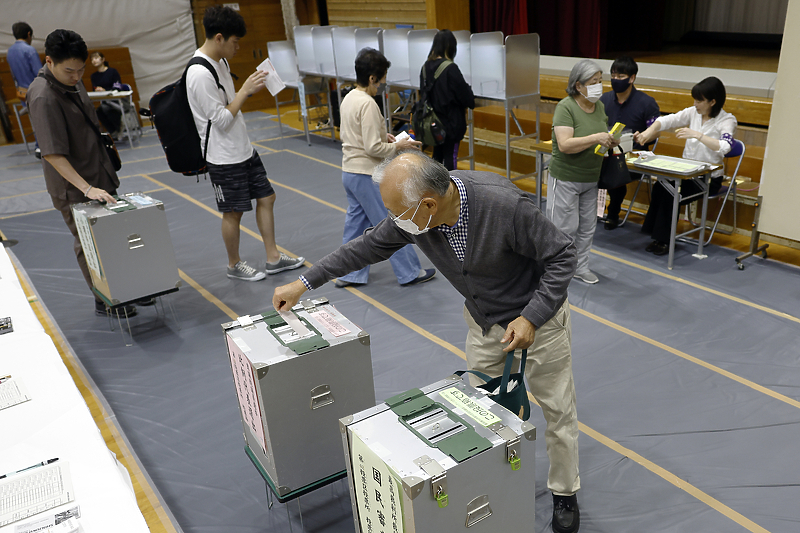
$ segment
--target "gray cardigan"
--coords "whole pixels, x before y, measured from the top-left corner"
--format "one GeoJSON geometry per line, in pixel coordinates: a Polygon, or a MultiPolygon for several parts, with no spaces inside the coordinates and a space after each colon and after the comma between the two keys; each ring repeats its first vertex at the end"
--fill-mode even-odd
{"type": "Polygon", "coordinates": [[[386,259],[403,246],[410,243],[416,244],[465,299],[465,306],[485,333],[494,323],[504,327],[519,316],[526,317],[537,329],[549,320],[566,300],[568,286],[576,267],[576,250],[571,238],[553,225],[535,205],[533,199],[501,176],[490,172],[455,171],[451,174],[461,179],[467,190],[469,216],[467,245],[464,263],[459,261],[444,234],[433,229],[421,235],[413,235],[402,231],[388,217],[358,238],[351,241],[319,261],[303,275],[314,289],[332,279],[386,259]]]}

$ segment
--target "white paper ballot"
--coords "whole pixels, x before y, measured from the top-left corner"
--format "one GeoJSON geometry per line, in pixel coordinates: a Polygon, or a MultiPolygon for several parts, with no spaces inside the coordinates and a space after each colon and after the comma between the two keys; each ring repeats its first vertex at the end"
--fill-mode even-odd
{"type": "Polygon", "coordinates": [[[266,58],[257,68],[257,70],[267,72],[267,78],[266,76],[265,85],[273,97],[286,87],[271,62],[269,58],[266,58]]]}
{"type": "Polygon", "coordinates": [[[300,319],[295,314],[290,311],[279,311],[279,315],[283,318],[297,336],[297,339],[291,339],[294,340],[298,340],[313,335],[313,333],[307,329],[300,319]]]}

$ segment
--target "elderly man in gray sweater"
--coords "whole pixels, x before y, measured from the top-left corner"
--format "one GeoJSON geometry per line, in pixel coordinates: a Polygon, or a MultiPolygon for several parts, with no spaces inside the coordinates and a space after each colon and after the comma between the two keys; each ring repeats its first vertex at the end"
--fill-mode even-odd
{"type": "Polygon", "coordinates": [[[567,290],[576,266],[576,250],[571,238],[553,225],[535,205],[533,199],[501,176],[489,172],[450,171],[421,152],[403,152],[381,163],[372,174],[390,215],[362,236],[349,242],[319,261],[295,282],[276,288],[272,301],[277,310],[287,310],[296,304],[305,291],[314,289],[335,278],[386,259],[406,244],[416,244],[465,299],[464,317],[469,327],[466,345],[468,367],[496,377],[502,374],[506,352],[531,348],[525,374],[532,393],[543,410],[547,425],[545,435],[550,466],[547,485],[554,497],[553,530],[557,533],[571,533],[579,530],[579,510],[575,493],[581,488],[578,467],[578,425],[571,359],[571,326],[567,290]]]}

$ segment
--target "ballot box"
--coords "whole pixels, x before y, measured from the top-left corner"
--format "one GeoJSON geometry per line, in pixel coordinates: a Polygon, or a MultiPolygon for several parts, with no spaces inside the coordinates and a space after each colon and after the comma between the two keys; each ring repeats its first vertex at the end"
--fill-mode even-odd
{"type": "Polygon", "coordinates": [[[91,274],[95,293],[111,306],[117,305],[147,296],[162,294],[174,291],[181,283],[168,227],[164,203],[141,192],[119,195],[117,204],[105,204],[95,201],[72,205],[72,210],[87,264],[91,274]]]}
{"type": "Polygon", "coordinates": [[[421,389],[414,389],[389,399],[384,403],[340,420],[340,430],[347,462],[350,491],[356,531],[365,533],[456,532],[468,527],[471,533],[507,531],[534,531],[535,478],[534,473],[536,428],[488,398],[485,393],[455,375],[421,389]]]}
{"type": "Polygon", "coordinates": [[[222,324],[243,426],[245,451],[279,501],[284,501],[331,480],[344,478],[346,470],[345,461],[341,451],[338,422],[342,417],[375,405],[369,334],[340,313],[326,298],[302,301],[287,314],[274,311],[240,317],[235,321],[222,324]]]}

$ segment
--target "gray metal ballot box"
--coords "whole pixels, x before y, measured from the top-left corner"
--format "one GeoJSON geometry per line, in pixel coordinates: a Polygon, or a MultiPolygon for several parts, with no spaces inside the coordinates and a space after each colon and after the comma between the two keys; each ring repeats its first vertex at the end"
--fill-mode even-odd
{"type": "Polygon", "coordinates": [[[113,306],[147,296],[174,291],[181,284],[163,202],[140,192],[119,195],[117,204],[111,205],[93,201],[73,205],[72,209],[79,236],[94,285],[94,290],[108,305],[113,306]]]}
{"type": "Polygon", "coordinates": [[[302,301],[294,307],[288,320],[275,311],[244,317],[222,325],[224,333],[243,424],[245,451],[279,501],[286,501],[346,475],[345,459],[342,455],[338,424],[339,418],[375,405],[369,334],[339,312],[326,298],[302,301]]]}
{"type": "Polygon", "coordinates": [[[493,401],[480,391],[454,375],[424,388],[411,390],[389,399],[385,403],[340,420],[340,430],[347,461],[350,489],[356,531],[377,533],[424,532],[448,533],[468,529],[470,533],[506,531],[533,531],[535,516],[534,468],[536,428],[493,401]]]}

